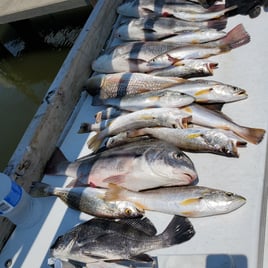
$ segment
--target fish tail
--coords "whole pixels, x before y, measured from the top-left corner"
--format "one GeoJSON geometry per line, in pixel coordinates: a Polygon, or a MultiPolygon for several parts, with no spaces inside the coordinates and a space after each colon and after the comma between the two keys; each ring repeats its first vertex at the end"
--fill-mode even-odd
{"type": "Polygon", "coordinates": [[[100,147],[104,138],[103,138],[101,134],[103,133],[101,132],[99,133],[98,133],[93,136],[91,136],[87,142],[87,144],[88,148],[92,150],[94,152],[96,152],[100,147]]]}
{"type": "Polygon", "coordinates": [[[188,218],[176,215],[173,218],[167,227],[162,234],[158,235],[163,239],[163,244],[164,242],[166,247],[171,246],[173,245],[182,243],[189,240],[194,236],[195,232],[193,225],[191,223],[188,218]]]}
{"type": "Polygon", "coordinates": [[[61,171],[65,169],[64,165],[67,167],[70,162],[67,159],[60,149],[57,147],[54,152],[52,156],[48,162],[45,168],[44,173],[48,175],[50,174],[57,175],[64,175],[63,171],[62,173],[61,171]]]}
{"type": "Polygon", "coordinates": [[[50,186],[51,185],[45,184],[47,183],[37,182],[33,182],[31,188],[31,193],[30,191],[31,196],[36,197],[46,197],[51,195],[51,190],[52,190],[50,186]]]}
{"type": "Polygon", "coordinates": [[[225,9],[225,5],[223,4],[216,4],[218,5],[213,5],[207,8],[208,11],[213,12],[220,11],[225,9]]]}
{"type": "Polygon", "coordinates": [[[82,122],[78,131],[79,134],[86,133],[88,133],[92,131],[91,128],[91,126],[92,124],[84,122],[83,124],[82,122]]]}
{"type": "Polygon", "coordinates": [[[235,48],[239,47],[246,44],[250,42],[250,36],[242,24],[238,24],[238,25],[228,32],[226,36],[220,40],[220,46],[223,51],[228,51],[235,48]]]}
{"type": "Polygon", "coordinates": [[[236,134],[238,135],[247,141],[252,143],[255,144],[259,144],[262,140],[266,131],[263,129],[257,128],[241,127],[238,134],[238,131],[236,134]]]}
{"type": "MultiPolygon", "coordinates": [[[[83,124],[82,122],[78,131],[79,134],[85,133],[89,133],[93,131],[99,132],[105,128],[110,122],[110,120],[108,120],[101,122],[97,122],[92,124],[84,122],[83,124]]],[[[100,120],[98,119],[100,118],[96,119],[96,120],[100,120]]]]}
{"type": "Polygon", "coordinates": [[[218,30],[222,30],[226,28],[227,22],[227,18],[218,18],[220,19],[209,20],[208,23],[208,28],[210,28],[218,30]]]}
{"type": "Polygon", "coordinates": [[[127,137],[129,138],[133,138],[146,135],[148,134],[147,131],[148,128],[144,128],[140,129],[136,129],[127,131],[127,137]]]}

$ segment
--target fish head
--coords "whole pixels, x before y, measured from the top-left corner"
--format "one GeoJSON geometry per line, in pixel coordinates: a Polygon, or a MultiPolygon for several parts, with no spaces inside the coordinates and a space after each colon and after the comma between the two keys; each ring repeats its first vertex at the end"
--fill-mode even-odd
{"type": "Polygon", "coordinates": [[[116,204],[115,205],[116,209],[113,214],[114,217],[119,218],[140,218],[144,215],[144,211],[136,207],[133,203],[126,201],[116,201],[112,203],[116,204]]]}
{"type": "Polygon", "coordinates": [[[219,154],[222,155],[232,157],[237,157],[239,156],[237,148],[236,143],[233,139],[226,135],[222,130],[212,129],[213,130],[204,131],[201,136],[204,142],[211,147],[214,152],[219,154]]]}
{"type": "Polygon", "coordinates": [[[168,178],[168,182],[170,182],[170,185],[187,185],[193,183],[197,178],[197,173],[193,163],[189,157],[179,149],[175,146],[165,143],[161,143],[158,147],[147,152],[146,156],[146,160],[149,164],[152,172],[161,176],[168,178]]]}
{"type": "Polygon", "coordinates": [[[58,258],[62,260],[67,260],[69,259],[71,254],[70,254],[75,242],[75,236],[68,234],[64,234],[66,235],[62,235],[57,238],[54,243],[50,248],[50,253],[52,257],[58,258]]]}
{"type": "Polygon", "coordinates": [[[207,210],[211,211],[211,215],[228,213],[232,211],[237,209],[246,203],[246,199],[244,197],[234,193],[225,191],[211,189],[203,191],[203,193],[199,198],[204,207],[207,210]]]}
{"type": "Polygon", "coordinates": [[[221,102],[230,102],[242,100],[247,98],[248,96],[246,92],[247,91],[243,89],[235,86],[224,84],[219,83],[219,84],[213,86],[213,91],[210,93],[213,93],[215,97],[216,101],[218,99],[216,98],[221,98],[221,102]]]}

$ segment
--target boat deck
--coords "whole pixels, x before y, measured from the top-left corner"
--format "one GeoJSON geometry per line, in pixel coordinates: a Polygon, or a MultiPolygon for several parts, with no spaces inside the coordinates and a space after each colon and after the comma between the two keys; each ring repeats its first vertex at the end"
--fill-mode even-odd
{"type": "MultiPolygon", "coordinates": [[[[157,258],[157,267],[177,268],[179,262],[181,268],[193,267],[206,268],[224,267],[253,268],[267,267],[267,257],[262,261],[267,252],[267,242],[265,245],[265,229],[267,218],[267,133],[263,141],[257,145],[248,144],[247,148],[239,149],[240,157],[236,159],[209,154],[201,154],[187,153],[194,163],[199,176],[199,185],[222,189],[240,194],[247,198],[247,203],[239,209],[231,213],[218,216],[191,219],[197,234],[189,241],[180,245],[151,252],[149,254],[157,258]]],[[[226,31],[242,22],[251,37],[251,43],[227,53],[212,58],[220,64],[211,79],[235,85],[247,89],[249,98],[240,102],[225,105],[223,111],[235,121],[242,125],[263,128],[268,130],[268,106],[266,73],[268,69],[266,62],[268,54],[268,48],[266,44],[267,37],[263,34],[268,30],[267,18],[266,13],[253,20],[242,16],[237,16],[229,19],[226,31]]],[[[7,261],[12,260],[12,267],[18,268],[35,267],[48,268],[49,248],[58,235],[62,234],[75,225],[92,217],[67,208],[63,202],[53,197],[38,199],[37,206],[43,214],[32,218],[38,217],[38,222],[30,228],[25,230],[16,228],[0,255],[0,264],[2,268],[7,261]]],[[[90,63],[96,56],[90,47],[88,34],[95,34],[99,31],[107,30],[105,25],[98,26],[100,21],[105,17],[107,25],[111,23],[109,16],[112,5],[111,1],[99,0],[92,14],[65,61],[59,73],[48,92],[57,92],[56,97],[65,100],[67,92],[71,94],[78,88],[82,87],[90,73],[90,63]],[[106,12],[101,8],[108,4],[106,12]],[[63,85],[68,89],[73,91],[65,91],[63,85]],[[90,33],[93,26],[94,30],[90,33]]],[[[94,114],[104,107],[91,107],[91,98],[86,92],[82,92],[76,105],[69,119],[61,136],[56,141],[50,140],[58,145],[69,160],[74,160],[89,153],[86,143],[88,134],[76,134],[82,122],[94,120],[94,114]]],[[[173,216],[154,212],[145,212],[156,226],[158,231],[162,231],[173,216]]],[[[55,186],[67,185],[71,178],[49,176],[45,175],[41,180],[55,186]]],[[[27,132],[20,145],[21,150],[16,151],[7,173],[14,169],[15,160],[20,157],[28,141],[34,139],[27,132]]],[[[47,108],[41,107],[30,127],[38,126],[37,121],[47,108]]],[[[38,133],[45,141],[51,129],[44,133],[39,133],[45,129],[41,128],[38,133]]],[[[45,120],[58,119],[53,116],[54,109],[45,120]]],[[[50,102],[49,93],[47,95],[45,106],[50,102]]],[[[99,42],[94,48],[103,46],[104,42],[99,42]]],[[[36,148],[32,147],[28,148],[29,154],[36,148]]],[[[26,177],[33,179],[30,172],[26,177]]],[[[58,104],[65,108],[66,103],[58,104]]],[[[38,155],[38,160],[42,159],[42,155],[38,155]]],[[[29,186],[25,181],[25,189],[29,186]]],[[[53,103],[53,108],[58,108],[53,103]]],[[[102,32],[103,36],[108,33],[102,32]]],[[[46,143],[47,148],[51,145],[46,143]]]]}

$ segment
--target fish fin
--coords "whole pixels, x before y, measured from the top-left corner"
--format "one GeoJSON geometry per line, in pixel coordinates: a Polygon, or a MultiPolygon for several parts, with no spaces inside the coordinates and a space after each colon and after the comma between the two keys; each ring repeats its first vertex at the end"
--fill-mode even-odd
{"type": "Polygon", "coordinates": [[[50,185],[45,183],[39,182],[33,182],[31,186],[30,192],[31,196],[36,197],[45,197],[50,196],[50,185]]]}
{"type": "Polygon", "coordinates": [[[66,165],[66,166],[70,163],[66,158],[62,152],[57,146],[56,148],[50,159],[47,164],[45,168],[44,173],[48,175],[62,175],[58,172],[60,172],[60,169],[58,169],[58,166],[61,164],[65,163],[66,165]]]}
{"type": "Polygon", "coordinates": [[[214,111],[216,110],[217,111],[221,111],[224,104],[225,103],[212,103],[204,104],[203,102],[202,106],[214,111]]]}
{"type": "Polygon", "coordinates": [[[213,5],[207,8],[208,11],[211,12],[220,11],[225,9],[225,5],[223,4],[216,4],[218,5],[213,5]]]}
{"type": "Polygon", "coordinates": [[[128,192],[128,190],[123,188],[123,187],[117,185],[113,183],[109,183],[108,188],[105,194],[104,200],[107,201],[118,201],[116,200],[126,201],[127,199],[127,195],[124,195],[125,192],[128,192]]]}
{"type": "Polygon", "coordinates": [[[81,134],[83,133],[87,133],[91,132],[91,124],[89,123],[83,122],[85,123],[81,123],[80,127],[77,133],[81,134]]]}
{"type": "Polygon", "coordinates": [[[181,59],[173,57],[171,55],[170,56],[168,52],[167,54],[168,60],[173,64],[171,65],[179,66],[180,64],[181,59]]]}
{"type": "Polygon", "coordinates": [[[250,42],[250,36],[242,24],[238,24],[238,25],[228,32],[226,36],[224,38],[220,39],[220,46],[223,52],[224,51],[228,51],[235,48],[239,47],[246,44],[250,42]]]}
{"type": "Polygon", "coordinates": [[[102,132],[100,132],[96,134],[88,139],[87,144],[88,148],[90,149],[94,152],[96,152],[100,147],[102,143],[103,139],[101,135],[102,132]]]}
{"type": "Polygon", "coordinates": [[[200,202],[200,198],[189,198],[187,199],[186,199],[180,202],[180,205],[185,206],[200,202]]]}
{"type": "Polygon", "coordinates": [[[211,20],[208,21],[208,28],[212,28],[218,30],[222,30],[226,28],[227,22],[227,18],[223,17],[222,18],[211,20]]]}
{"type": "Polygon", "coordinates": [[[237,132],[235,133],[247,141],[252,143],[255,144],[259,144],[262,140],[266,131],[263,129],[258,128],[240,127],[240,129],[239,133],[237,132]]]}
{"type": "Polygon", "coordinates": [[[103,115],[102,111],[100,111],[96,113],[95,116],[95,123],[100,123],[102,120],[102,113],[103,115]]]}
{"type": "Polygon", "coordinates": [[[124,223],[129,225],[137,230],[138,230],[146,234],[147,235],[152,236],[156,235],[157,231],[155,227],[151,221],[146,217],[142,217],[144,218],[128,218],[120,219],[121,222],[125,222],[124,223]]]}
{"type": "Polygon", "coordinates": [[[116,184],[121,184],[125,182],[125,175],[121,174],[122,175],[116,175],[103,179],[103,182],[107,183],[111,184],[109,183],[116,184]]]}
{"type": "Polygon", "coordinates": [[[213,89],[214,88],[207,88],[209,89],[205,89],[197,91],[194,95],[194,97],[197,97],[201,95],[205,95],[210,93],[213,89]]]}
{"type": "Polygon", "coordinates": [[[195,232],[194,228],[189,219],[181,216],[175,215],[167,227],[162,234],[158,235],[163,239],[163,242],[165,246],[169,246],[182,243],[189,240],[194,236],[195,232]]]}
{"type": "Polygon", "coordinates": [[[140,262],[153,262],[153,258],[147,254],[143,254],[145,253],[134,256],[130,256],[132,257],[130,259],[140,262]]]}
{"type": "Polygon", "coordinates": [[[192,134],[188,134],[187,137],[189,139],[195,139],[202,136],[202,134],[200,133],[190,133],[192,134]]]}
{"type": "Polygon", "coordinates": [[[141,136],[148,135],[146,132],[146,128],[141,128],[143,129],[136,129],[127,131],[127,137],[129,138],[133,138],[141,136]]]}

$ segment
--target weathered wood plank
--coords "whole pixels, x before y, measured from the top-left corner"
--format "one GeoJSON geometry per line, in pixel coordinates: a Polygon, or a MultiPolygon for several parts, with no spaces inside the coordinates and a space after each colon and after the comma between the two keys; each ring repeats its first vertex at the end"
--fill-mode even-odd
{"type": "MultiPolygon", "coordinates": [[[[91,66],[92,61],[97,57],[109,36],[112,26],[117,16],[116,11],[116,7],[122,1],[99,0],[93,10],[90,16],[52,84],[51,85],[39,108],[10,160],[6,169],[5,173],[15,179],[28,192],[33,181],[41,180],[45,165],[55,149],[58,140],[79,98],[85,82],[92,71],[91,66]]],[[[9,221],[1,219],[0,224],[0,250],[3,247],[14,227],[9,221]]]]}

